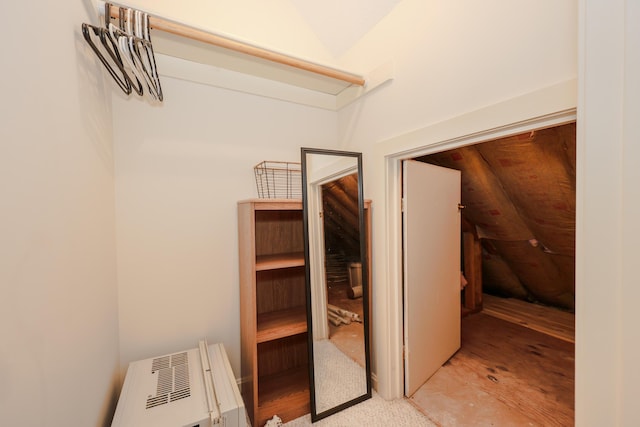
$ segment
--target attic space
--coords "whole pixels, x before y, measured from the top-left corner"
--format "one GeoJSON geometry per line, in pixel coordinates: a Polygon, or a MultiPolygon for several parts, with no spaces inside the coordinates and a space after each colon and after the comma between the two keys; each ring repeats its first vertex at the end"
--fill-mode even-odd
{"type": "Polygon", "coordinates": [[[576,205],[576,124],[570,123],[551,128],[543,129],[420,157],[416,160],[461,171],[462,178],[461,187],[463,232],[472,232],[481,243],[482,253],[482,289],[485,293],[549,305],[570,311],[575,309],[575,227],[576,205]]]}
{"type": "Polygon", "coordinates": [[[323,199],[323,213],[325,233],[325,252],[327,281],[328,285],[344,283],[348,281],[349,264],[353,262],[359,262],[361,258],[360,251],[360,239],[358,203],[358,178],[356,173],[341,178],[328,184],[323,185],[322,191],[323,199]]]}

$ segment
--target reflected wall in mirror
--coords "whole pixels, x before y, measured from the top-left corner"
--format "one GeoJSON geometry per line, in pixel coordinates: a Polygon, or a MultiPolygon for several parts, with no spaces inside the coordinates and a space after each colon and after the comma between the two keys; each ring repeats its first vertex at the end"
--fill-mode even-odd
{"type": "Polygon", "coordinates": [[[306,278],[307,288],[311,418],[314,422],[371,397],[371,379],[369,337],[369,310],[368,263],[362,178],[362,153],[302,148],[301,152],[303,197],[306,278]]]}

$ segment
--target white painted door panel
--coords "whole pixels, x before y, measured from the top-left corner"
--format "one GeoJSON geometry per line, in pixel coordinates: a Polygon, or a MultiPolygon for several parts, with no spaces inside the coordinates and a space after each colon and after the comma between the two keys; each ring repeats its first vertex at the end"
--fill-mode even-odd
{"type": "Polygon", "coordinates": [[[404,293],[405,395],[410,396],[448,360],[460,348],[460,215],[459,211],[461,180],[459,171],[409,160],[403,163],[403,231],[404,293]]]}

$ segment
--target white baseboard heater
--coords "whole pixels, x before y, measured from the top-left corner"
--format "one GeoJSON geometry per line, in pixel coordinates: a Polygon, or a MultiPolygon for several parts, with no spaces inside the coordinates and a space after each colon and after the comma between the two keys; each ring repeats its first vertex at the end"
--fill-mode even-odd
{"type": "Polygon", "coordinates": [[[249,425],[244,405],[223,345],[221,343],[209,345],[204,340],[199,342],[199,347],[181,352],[133,362],[129,365],[111,427],[245,427],[249,425]]]}

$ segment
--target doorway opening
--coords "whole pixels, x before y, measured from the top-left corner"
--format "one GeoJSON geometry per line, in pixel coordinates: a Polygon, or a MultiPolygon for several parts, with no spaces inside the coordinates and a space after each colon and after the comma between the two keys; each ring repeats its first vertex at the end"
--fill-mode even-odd
{"type": "Polygon", "coordinates": [[[463,310],[461,349],[414,394],[412,399],[431,419],[444,425],[473,425],[498,419],[508,424],[535,423],[572,426],[574,409],[574,344],[573,313],[575,297],[575,121],[551,127],[533,129],[436,152],[414,156],[413,160],[462,171],[462,242],[463,250],[461,303],[463,310]]]}
{"type": "Polygon", "coordinates": [[[336,347],[365,370],[364,328],[363,323],[364,315],[362,275],[361,271],[360,234],[365,231],[359,230],[358,191],[358,173],[352,173],[321,186],[322,202],[322,218],[324,233],[324,263],[325,267],[329,339],[336,347]]]}

